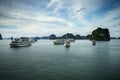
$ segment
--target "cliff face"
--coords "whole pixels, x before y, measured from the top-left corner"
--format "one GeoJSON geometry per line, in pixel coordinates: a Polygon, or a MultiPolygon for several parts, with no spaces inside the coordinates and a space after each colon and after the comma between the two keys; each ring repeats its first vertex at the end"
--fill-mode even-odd
{"type": "Polygon", "coordinates": [[[106,29],[98,28],[92,32],[91,40],[104,41],[109,41],[110,40],[110,36],[109,31],[106,27],[106,29]]]}
{"type": "Polygon", "coordinates": [[[0,40],[2,40],[2,35],[0,33],[0,40]]]}

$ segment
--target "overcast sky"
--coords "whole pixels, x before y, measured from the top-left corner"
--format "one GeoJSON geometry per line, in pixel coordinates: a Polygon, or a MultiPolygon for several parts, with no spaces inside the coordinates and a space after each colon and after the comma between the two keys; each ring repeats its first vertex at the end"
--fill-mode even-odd
{"type": "Polygon", "coordinates": [[[120,0],[0,0],[0,33],[1,33],[3,37],[9,37],[14,36],[12,37],[29,36],[44,36],[54,33],[52,34],[56,34],[58,36],[62,35],[66,33],[70,33],[84,35],[90,34],[93,30],[99,27],[106,28],[108,28],[110,32],[110,35],[113,36],[117,37],[120,36],[120,0]]]}

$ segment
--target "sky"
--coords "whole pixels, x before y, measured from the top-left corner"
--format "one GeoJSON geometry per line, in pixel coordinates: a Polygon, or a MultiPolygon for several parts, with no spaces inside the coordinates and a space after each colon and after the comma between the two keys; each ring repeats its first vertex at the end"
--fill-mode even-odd
{"type": "Polygon", "coordinates": [[[0,33],[1,33],[3,37],[11,37],[11,36],[15,37],[26,36],[30,37],[35,36],[48,36],[51,34],[56,34],[56,36],[60,36],[67,33],[73,33],[74,35],[79,34],[82,36],[85,35],[91,34],[91,32],[99,27],[104,28],[108,28],[110,32],[110,36],[115,37],[119,37],[120,35],[120,0],[0,0],[0,33]]]}

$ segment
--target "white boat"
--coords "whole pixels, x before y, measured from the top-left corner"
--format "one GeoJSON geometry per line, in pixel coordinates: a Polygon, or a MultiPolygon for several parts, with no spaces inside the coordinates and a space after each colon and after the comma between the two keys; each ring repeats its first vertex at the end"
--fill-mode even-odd
{"type": "Polygon", "coordinates": [[[55,46],[56,45],[63,45],[64,44],[64,40],[62,39],[57,39],[53,42],[55,46]]]}
{"type": "Polygon", "coordinates": [[[68,40],[67,39],[64,43],[65,48],[66,47],[70,47],[70,41],[68,40]]]}
{"type": "Polygon", "coordinates": [[[66,40],[64,42],[64,46],[66,47],[70,47],[70,41],[71,43],[70,39],[67,39],[67,34],[66,36],[66,40]]]}
{"type": "Polygon", "coordinates": [[[92,45],[96,45],[96,40],[92,40],[92,45]]]}
{"type": "Polygon", "coordinates": [[[11,40],[10,46],[13,47],[18,47],[31,46],[31,41],[29,41],[29,38],[23,37],[19,38],[15,38],[12,42],[11,40]]]}

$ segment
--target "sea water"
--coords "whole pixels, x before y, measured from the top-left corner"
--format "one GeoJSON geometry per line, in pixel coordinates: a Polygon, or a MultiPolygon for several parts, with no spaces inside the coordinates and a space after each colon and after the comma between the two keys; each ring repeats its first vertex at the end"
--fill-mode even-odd
{"type": "Polygon", "coordinates": [[[70,47],[68,48],[66,48],[62,45],[55,45],[53,44],[53,40],[40,40],[37,42],[32,44],[32,46],[27,47],[11,48],[9,44],[12,41],[8,40],[1,40],[0,43],[0,80],[120,80],[120,40],[102,41],[97,41],[95,46],[91,44],[93,43],[92,42],[88,40],[77,40],[74,42],[72,42],[70,47]]]}

